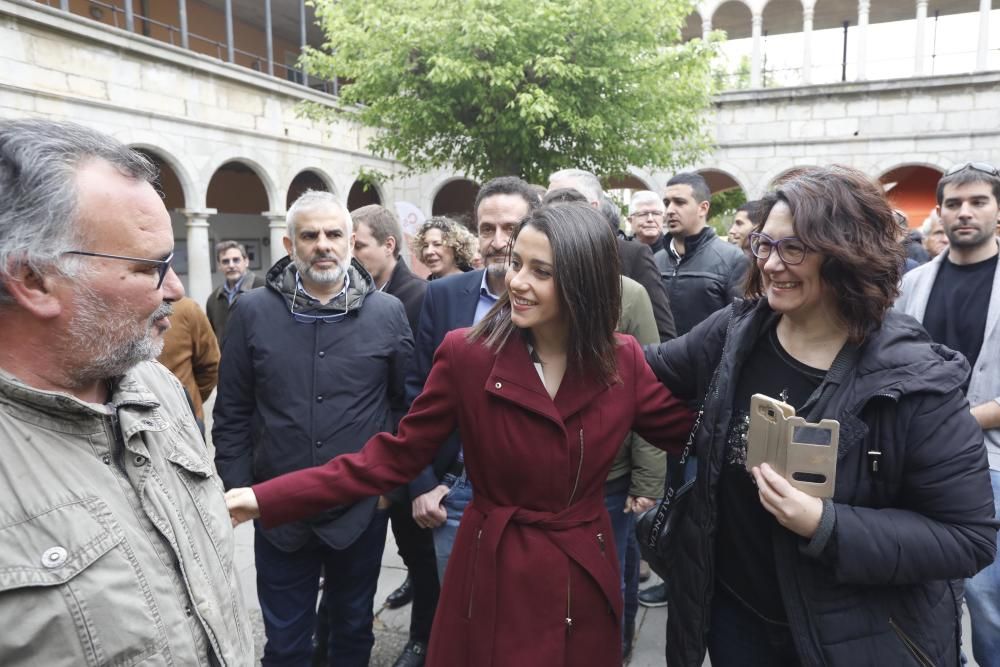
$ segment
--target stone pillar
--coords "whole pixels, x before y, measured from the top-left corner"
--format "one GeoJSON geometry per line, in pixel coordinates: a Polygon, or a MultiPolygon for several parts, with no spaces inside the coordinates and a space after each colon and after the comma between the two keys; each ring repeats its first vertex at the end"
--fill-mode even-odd
{"type": "Polygon", "coordinates": [[[924,75],[924,62],[925,56],[924,52],[926,39],[925,34],[928,4],[928,0],[916,0],[916,39],[914,75],[919,76],[924,75]]]}
{"type": "Polygon", "coordinates": [[[212,290],[211,267],[214,260],[212,250],[209,246],[209,227],[208,218],[217,213],[217,209],[183,209],[178,211],[187,218],[188,290],[188,295],[203,308],[205,303],[212,290]]]}
{"type": "Polygon", "coordinates": [[[807,86],[811,81],[811,60],[812,53],[811,42],[813,26],[814,9],[813,5],[808,7],[803,7],[803,50],[801,74],[801,83],[807,86]]]}
{"type": "Polygon", "coordinates": [[[866,79],[867,44],[867,31],[869,22],[870,0],[859,0],[858,5],[858,48],[857,79],[862,80],[866,79]]]}
{"type": "Polygon", "coordinates": [[[702,20],[702,37],[703,41],[707,41],[708,37],[712,30],[712,22],[711,18],[707,18],[702,20]]]}
{"type": "Polygon", "coordinates": [[[976,71],[982,71],[987,69],[988,61],[988,50],[990,19],[991,0],[980,0],[979,13],[979,33],[977,49],[976,67],[976,71]]]}
{"type": "Polygon", "coordinates": [[[759,88],[762,86],[762,24],[763,18],[761,12],[756,12],[752,14],[752,40],[751,73],[751,88],[759,88]]]}
{"type": "Polygon", "coordinates": [[[281,212],[265,212],[261,214],[269,220],[270,256],[271,266],[286,255],[283,240],[286,234],[286,214],[281,212]]]}

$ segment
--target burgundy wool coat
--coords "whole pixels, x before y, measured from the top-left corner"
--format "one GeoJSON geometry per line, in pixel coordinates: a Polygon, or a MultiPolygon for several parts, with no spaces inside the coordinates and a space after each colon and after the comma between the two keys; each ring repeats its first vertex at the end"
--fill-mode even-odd
{"type": "Polygon", "coordinates": [[[431,667],[571,666],[608,667],[621,665],[621,599],[617,560],[609,519],[603,503],[604,484],[611,464],[628,430],[633,430],[654,445],[680,454],[694,415],[653,376],[635,339],[620,335],[617,356],[619,382],[609,386],[569,368],[554,399],[549,397],[530,359],[524,337],[514,334],[498,352],[487,348],[479,341],[469,343],[464,328],[448,334],[438,349],[425,387],[398,428],[398,435],[377,434],[357,453],[338,456],[324,465],[284,475],[254,486],[264,527],[301,519],[324,509],[379,494],[405,483],[430,463],[439,445],[458,427],[463,444],[466,469],[476,493],[465,511],[449,561],[434,622],[427,663],[431,667]]]}

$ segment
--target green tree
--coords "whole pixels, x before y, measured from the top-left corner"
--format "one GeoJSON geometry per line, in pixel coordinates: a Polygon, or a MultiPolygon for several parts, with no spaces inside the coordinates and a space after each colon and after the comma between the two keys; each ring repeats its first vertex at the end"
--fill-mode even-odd
{"type": "Polygon", "coordinates": [[[412,172],[449,165],[479,180],[515,173],[538,183],[556,169],[574,165],[602,174],[624,173],[628,166],[669,170],[695,161],[710,146],[704,114],[716,89],[711,67],[714,46],[699,39],[680,44],[681,28],[694,3],[688,0],[314,0],[317,17],[328,39],[321,50],[308,50],[302,61],[311,75],[342,80],[340,107],[307,104],[306,114],[324,120],[347,116],[375,130],[368,150],[400,160],[412,172]]]}
{"type": "Polygon", "coordinates": [[[731,224],[737,208],[747,201],[746,195],[740,187],[735,187],[711,195],[708,223],[721,237],[726,235],[731,224]]]}

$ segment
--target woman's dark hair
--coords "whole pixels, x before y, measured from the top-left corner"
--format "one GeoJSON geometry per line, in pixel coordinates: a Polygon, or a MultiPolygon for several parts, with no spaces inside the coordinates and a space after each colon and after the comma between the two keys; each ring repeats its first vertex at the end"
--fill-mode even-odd
{"type": "MultiPolygon", "coordinates": [[[[615,236],[602,215],[587,204],[575,203],[543,205],[523,219],[512,236],[508,254],[523,229],[530,227],[546,236],[552,248],[553,262],[553,275],[561,313],[567,324],[569,333],[567,363],[579,370],[595,372],[604,382],[611,383],[617,380],[615,331],[620,317],[621,303],[620,263],[615,236]]],[[[505,293],[468,335],[469,340],[484,339],[487,346],[499,350],[517,328],[511,320],[510,295],[505,293]]]]}
{"type": "MultiPolygon", "coordinates": [[[[761,198],[754,231],[761,230],[775,205],[783,201],[790,209],[796,235],[814,252],[822,255],[821,276],[826,287],[835,295],[838,314],[848,331],[849,341],[855,344],[863,342],[868,333],[879,326],[898,295],[904,260],[903,246],[898,240],[898,228],[891,209],[881,189],[863,173],[849,167],[833,166],[825,168],[809,168],[781,183],[777,189],[761,198]]],[[[757,261],[751,266],[746,289],[746,298],[758,298],[764,295],[762,273],[757,261]]]]}

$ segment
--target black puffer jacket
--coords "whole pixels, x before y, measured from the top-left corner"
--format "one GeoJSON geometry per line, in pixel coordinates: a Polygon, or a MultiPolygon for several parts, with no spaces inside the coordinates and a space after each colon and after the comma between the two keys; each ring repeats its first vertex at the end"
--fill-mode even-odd
{"type": "MultiPolygon", "coordinates": [[[[958,665],[961,582],[994,560],[997,532],[983,436],[959,388],[970,371],[964,357],[932,342],[914,319],[891,310],[881,328],[869,335],[839,385],[829,384],[821,417],[838,419],[841,423],[836,490],[824,513],[831,531],[808,542],[776,524],[772,538],[782,598],[802,664],[812,666],[958,665]],[[872,472],[874,458],[879,459],[878,472],[872,472]]],[[[717,519],[717,488],[735,388],[746,354],[777,315],[762,301],[741,303],[714,314],[685,337],[647,348],[647,360],[661,380],[678,397],[700,400],[721,357],[718,391],[706,399],[704,420],[695,444],[700,468],[691,501],[679,527],[677,553],[672,555],[666,662],[672,667],[701,665],[704,658],[714,584],[714,537],[717,519]],[[723,346],[730,310],[734,311],[729,341],[723,346]]]]}
{"type": "Polygon", "coordinates": [[[705,227],[700,233],[685,238],[685,253],[679,261],[670,253],[668,236],[664,237],[665,248],[655,253],[654,258],[669,299],[677,334],[682,336],[711,314],[724,307],[743,294],[743,284],[749,265],[747,258],[739,248],[720,239],[711,227],[705,227]]]}
{"type": "MultiPolygon", "coordinates": [[[[212,435],[216,451],[216,466],[226,488],[247,486],[295,470],[320,465],[341,454],[357,452],[371,436],[381,431],[392,431],[403,409],[403,382],[414,344],[402,302],[376,290],[372,278],[355,259],[348,269],[350,284],[347,290],[324,305],[296,290],[295,268],[288,256],[278,261],[267,274],[267,287],[244,294],[235,306],[223,346],[212,435]],[[294,300],[295,313],[336,317],[336,321],[297,321],[289,312],[294,300]]],[[[352,544],[370,523],[378,498],[369,498],[349,507],[335,508],[304,521],[264,530],[265,537],[284,552],[299,549],[315,534],[333,548],[343,549],[352,544]]]]}

